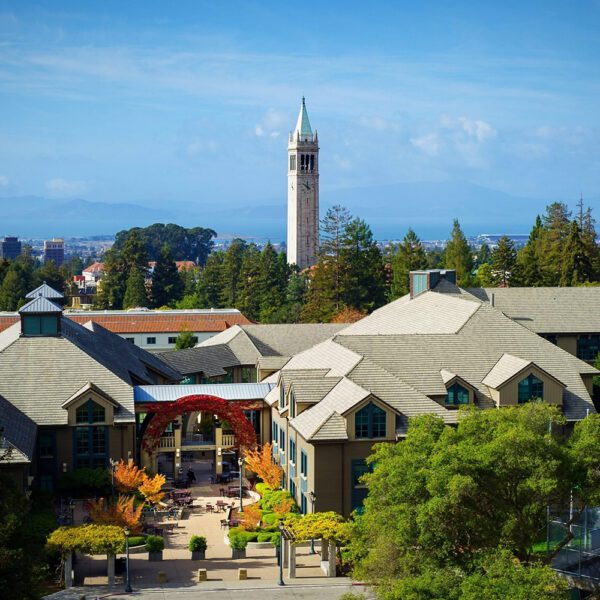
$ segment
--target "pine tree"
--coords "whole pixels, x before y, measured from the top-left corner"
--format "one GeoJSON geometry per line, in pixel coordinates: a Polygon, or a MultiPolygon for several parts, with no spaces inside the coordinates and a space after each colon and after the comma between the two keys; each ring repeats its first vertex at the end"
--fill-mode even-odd
{"type": "Polygon", "coordinates": [[[104,256],[104,275],[99,283],[98,292],[94,304],[96,308],[105,309],[120,309],[122,308],[128,274],[124,260],[119,252],[112,248],[107,250],[104,256]]]}
{"type": "Polygon", "coordinates": [[[424,249],[419,239],[413,230],[409,228],[407,233],[392,258],[391,264],[392,268],[392,273],[389,297],[393,300],[409,293],[409,272],[414,270],[425,269],[427,266],[427,257],[424,249]]]}
{"type": "Polygon", "coordinates": [[[595,228],[595,220],[592,214],[592,208],[588,207],[584,212],[582,207],[580,207],[580,215],[579,224],[581,231],[581,235],[587,256],[589,257],[592,268],[592,273],[590,281],[600,279],[600,247],[597,242],[597,234],[595,228]]]}
{"type": "Polygon", "coordinates": [[[325,217],[321,220],[320,231],[320,243],[319,256],[324,258],[330,271],[331,282],[333,286],[333,296],[336,306],[336,310],[340,310],[342,306],[342,264],[341,255],[344,242],[345,231],[352,219],[350,212],[344,207],[340,205],[335,205],[326,212],[325,217]]]}
{"type": "Polygon", "coordinates": [[[224,257],[223,252],[212,252],[209,256],[204,267],[199,274],[199,279],[197,289],[199,308],[219,308],[223,307],[222,301],[223,295],[223,267],[224,257]]]}
{"type": "Polygon", "coordinates": [[[237,288],[237,300],[235,306],[247,317],[252,320],[259,320],[261,304],[260,291],[261,254],[255,244],[249,244],[246,247],[243,257],[237,288]]]}
{"type": "Polygon", "coordinates": [[[34,288],[45,283],[54,289],[62,293],[65,291],[65,276],[55,265],[54,261],[51,260],[46,262],[38,269],[33,274],[33,282],[32,284],[34,288]]]}
{"type": "Polygon", "coordinates": [[[517,264],[517,254],[514,242],[505,235],[500,238],[497,245],[492,252],[491,262],[493,274],[499,286],[506,287],[511,279],[517,264]]]}
{"type": "Polygon", "coordinates": [[[15,311],[25,303],[25,296],[30,290],[27,285],[24,275],[25,270],[23,266],[18,264],[17,262],[13,262],[7,272],[0,288],[0,309],[7,311],[15,311]]]}
{"type": "Polygon", "coordinates": [[[592,266],[585,244],[583,240],[582,233],[576,220],[571,223],[570,232],[565,242],[562,259],[560,283],[561,286],[577,286],[589,281],[592,276],[592,266]]]}
{"type": "Polygon", "coordinates": [[[459,222],[456,218],[453,223],[453,227],[451,237],[445,248],[443,261],[445,269],[452,269],[456,270],[457,280],[457,284],[462,287],[467,287],[472,284],[473,258],[472,251],[460,226],[459,222]]]}
{"type": "Polygon", "coordinates": [[[477,270],[475,279],[475,283],[477,287],[493,287],[497,285],[497,280],[493,273],[491,264],[487,262],[483,263],[477,270]]]}
{"type": "Polygon", "coordinates": [[[541,268],[541,285],[552,286],[558,286],[562,277],[563,251],[564,245],[570,233],[571,227],[571,214],[566,204],[557,202],[546,207],[546,213],[542,219],[543,225],[540,236],[540,251],[538,256],[541,268]]]}
{"type": "Polygon", "coordinates": [[[259,320],[264,323],[271,323],[276,322],[276,317],[285,302],[288,269],[284,254],[278,255],[274,249],[270,242],[265,245],[260,256],[258,277],[254,288],[259,300],[259,320]]]}
{"type": "Polygon", "coordinates": [[[166,305],[173,304],[182,298],[184,284],[179,274],[169,246],[165,243],[159,253],[154,269],[152,280],[151,296],[153,305],[158,308],[166,305]]]}
{"type": "Polygon", "coordinates": [[[324,257],[321,257],[315,266],[311,269],[305,299],[305,303],[302,309],[300,317],[302,322],[309,323],[322,323],[329,322],[334,315],[338,312],[337,305],[337,300],[335,296],[335,290],[333,270],[324,257]]]}
{"type": "Polygon", "coordinates": [[[148,304],[148,300],[146,291],[144,274],[140,271],[138,267],[133,266],[130,270],[123,301],[123,308],[126,309],[140,307],[146,307],[148,304]]]}
{"type": "MultiPolygon", "coordinates": [[[[374,239],[370,228],[363,219],[355,218],[345,227],[340,255],[341,269],[341,299],[344,305],[365,312],[370,311],[381,306],[385,303],[385,291],[383,277],[383,266],[381,253],[374,239]]],[[[340,311],[336,308],[336,313],[340,311]]]]}
{"type": "Polygon", "coordinates": [[[478,253],[477,251],[476,263],[478,267],[484,264],[491,262],[491,251],[487,243],[483,242],[480,247],[478,253]]]}
{"type": "Polygon", "coordinates": [[[230,244],[224,255],[222,269],[222,295],[221,302],[223,306],[228,307],[236,306],[238,298],[238,288],[240,281],[241,272],[243,259],[248,246],[248,244],[243,240],[235,238],[230,244]]]}

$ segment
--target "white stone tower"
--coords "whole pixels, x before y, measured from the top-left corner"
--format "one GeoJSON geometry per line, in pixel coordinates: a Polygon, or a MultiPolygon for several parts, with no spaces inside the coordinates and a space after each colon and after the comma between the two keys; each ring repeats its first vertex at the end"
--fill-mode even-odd
{"type": "Polygon", "coordinates": [[[288,263],[297,265],[302,269],[312,266],[316,263],[319,245],[319,180],[318,157],[319,152],[317,131],[312,132],[305,104],[305,99],[303,98],[295,130],[289,135],[288,154],[288,217],[287,240],[287,255],[288,263]]]}

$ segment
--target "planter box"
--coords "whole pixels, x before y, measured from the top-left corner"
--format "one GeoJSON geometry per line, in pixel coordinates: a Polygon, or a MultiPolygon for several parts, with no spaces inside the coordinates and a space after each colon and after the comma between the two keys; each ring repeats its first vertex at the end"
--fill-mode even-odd
{"type": "Polygon", "coordinates": [[[247,546],[248,551],[249,550],[261,550],[270,549],[274,548],[273,544],[269,541],[270,542],[249,542],[247,546]]]}
{"type": "Polygon", "coordinates": [[[148,552],[149,556],[148,560],[151,561],[162,561],[163,559],[163,551],[160,551],[156,552],[148,552]]]}
{"type": "Polygon", "coordinates": [[[129,551],[130,555],[135,554],[137,554],[146,553],[147,551],[145,547],[145,544],[137,546],[131,546],[129,547],[129,551]]]}
{"type": "Polygon", "coordinates": [[[241,550],[233,549],[232,550],[232,559],[241,559],[246,558],[246,549],[241,550]]]}
{"type": "Polygon", "coordinates": [[[191,559],[194,560],[205,560],[205,556],[206,550],[199,550],[195,551],[191,551],[191,559]]]}

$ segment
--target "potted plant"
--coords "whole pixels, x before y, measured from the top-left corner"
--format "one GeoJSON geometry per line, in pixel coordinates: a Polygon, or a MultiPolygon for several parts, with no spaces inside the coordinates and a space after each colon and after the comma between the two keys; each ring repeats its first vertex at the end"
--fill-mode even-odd
{"type": "Polygon", "coordinates": [[[204,560],[207,546],[207,542],[205,537],[201,536],[193,535],[190,539],[188,547],[192,554],[192,560],[204,560]]]}
{"type": "Polygon", "coordinates": [[[246,558],[246,547],[248,543],[248,539],[244,534],[244,532],[233,532],[230,530],[229,540],[232,551],[232,559],[239,559],[246,558]]]}
{"type": "Polygon", "coordinates": [[[149,561],[162,561],[163,558],[164,540],[162,536],[149,535],[146,539],[146,549],[149,554],[149,561]]]}

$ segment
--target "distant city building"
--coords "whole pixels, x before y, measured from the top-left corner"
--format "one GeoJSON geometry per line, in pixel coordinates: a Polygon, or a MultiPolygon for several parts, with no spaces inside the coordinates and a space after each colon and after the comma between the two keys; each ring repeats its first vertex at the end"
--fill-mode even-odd
{"type": "Polygon", "coordinates": [[[57,267],[61,267],[64,262],[64,240],[61,238],[53,238],[52,240],[48,240],[44,241],[44,251],[43,255],[44,259],[44,262],[53,261],[57,267]]]}
{"type": "Polygon", "coordinates": [[[104,270],[104,263],[99,262],[95,262],[82,270],[82,275],[86,283],[93,282],[98,282],[102,278],[104,270]]]}
{"type": "Polygon", "coordinates": [[[287,255],[288,263],[297,265],[302,269],[315,265],[319,244],[319,173],[318,160],[319,152],[317,131],[313,135],[303,97],[295,131],[289,135],[288,152],[288,214],[287,237],[287,255]]]}
{"type": "Polygon", "coordinates": [[[13,260],[21,254],[22,249],[22,245],[17,237],[7,237],[9,236],[3,238],[5,239],[0,243],[0,258],[9,260],[13,260]]]}

